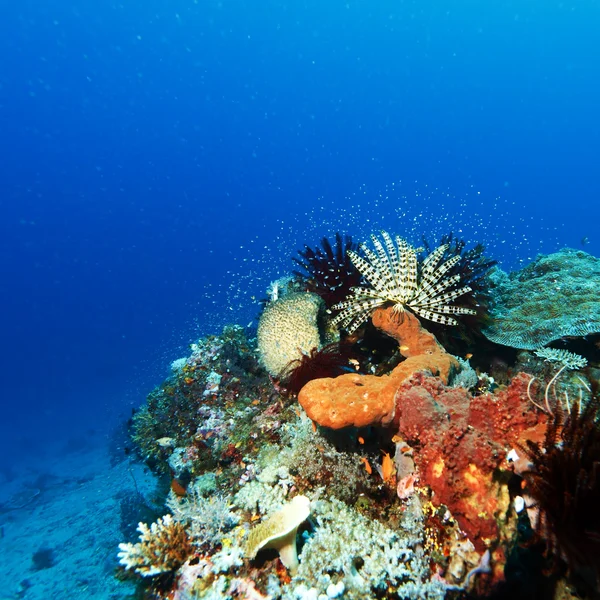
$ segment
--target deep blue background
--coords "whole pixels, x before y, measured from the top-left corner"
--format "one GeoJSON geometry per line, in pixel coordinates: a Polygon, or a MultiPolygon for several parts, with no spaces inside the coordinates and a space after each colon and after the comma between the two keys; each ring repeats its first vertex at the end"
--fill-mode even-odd
{"type": "Polygon", "coordinates": [[[588,250],[600,255],[599,204],[600,7],[594,0],[467,1],[315,0],[299,1],[130,0],[122,2],[20,0],[0,6],[0,219],[2,447],[37,452],[50,440],[106,427],[135,406],[195,337],[232,320],[247,324],[258,308],[251,301],[287,263],[302,241],[313,244],[340,226],[365,235],[379,221],[398,234],[405,230],[393,211],[402,204],[415,233],[449,219],[470,225],[469,236],[497,241],[490,248],[506,265],[589,238],[588,250]],[[453,194],[441,203],[446,188],[453,194]]]}

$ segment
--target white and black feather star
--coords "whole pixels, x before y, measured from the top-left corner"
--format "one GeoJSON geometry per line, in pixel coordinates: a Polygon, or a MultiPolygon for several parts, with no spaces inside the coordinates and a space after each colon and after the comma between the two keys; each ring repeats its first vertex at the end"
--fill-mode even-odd
{"type": "Polygon", "coordinates": [[[393,311],[399,314],[409,309],[420,317],[445,325],[458,325],[457,319],[446,315],[476,314],[476,310],[450,305],[456,298],[472,291],[469,286],[454,288],[460,280],[460,274],[444,277],[460,260],[460,255],[456,255],[439,264],[448,248],[447,244],[440,246],[427,256],[420,267],[417,258],[417,250],[397,235],[394,241],[386,231],[381,232],[382,241],[375,235],[371,235],[374,251],[365,244],[360,245],[364,257],[349,249],[348,254],[353,264],[362,275],[370,287],[353,287],[347,299],[333,306],[332,309],[341,311],[332,321],[334,325],[342,325],[350,334],[369,318],[374,309],[388,303],[393,303],[393,311]]]}

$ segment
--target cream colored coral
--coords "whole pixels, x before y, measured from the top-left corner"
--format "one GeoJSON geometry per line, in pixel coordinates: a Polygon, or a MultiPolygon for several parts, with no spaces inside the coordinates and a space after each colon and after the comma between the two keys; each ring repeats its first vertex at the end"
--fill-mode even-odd
{"type": "Polygon", "coordinates": [[[246,545],[246,554],[251,560],[262,548],[274,548],[279,552],[282,563],[294,574],[297,570],[299,564],[296,543],[296,535],[298,528],[308,517],[310,513],[310,500],[305,496],[300,495],[295,497],[279,511],[273,514],[269,518],[258,525],[251,530],[246,545]]]}
{"type": "Polygon", "coordinates": [[[260,317],[257,334],[258,348],[262,364],[273,377],[283,377],[290,362],[302,358],[303,354],[308,354],[314,347],[320,347],[321,343],[318,321],[319,314],[324,308],[324,302],[318,295],[311,293],[292,293],[268,304],[260,317]]]}
{"type": "Polygon", "coordinates": [[[171,515],[165,515],[149,527],[144,523],[140,522],[137,529],[140,533],[139,542],[135,544],[127,543],[118,544],[120,550],[118,554],[119,562],[128,570],[133,570],[144,577],[149,577],[177,570],[193,554],[193,548],[183,525],[174,521],[171,515]]]}

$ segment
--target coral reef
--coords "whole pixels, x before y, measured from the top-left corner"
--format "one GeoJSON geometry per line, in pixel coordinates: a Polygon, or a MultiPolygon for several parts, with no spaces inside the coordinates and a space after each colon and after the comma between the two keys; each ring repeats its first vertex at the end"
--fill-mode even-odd
{"type": "Polygon", "coordinates": [[[400,353],[407,358],[389,374],[381,376],[350,374],[343,375],[333,379],[329,378],[315,379],[304,386],[298,396],[298,400],[310,418],[320,425],[333,429],[339,429],[347,427],[363,427],[371,425],[387,426],[393,421],[396,407],[394,396],[396,390],[401,383],[417,372],[425,370],[440,376],[446,383],[453,370],[459,371],[459,363],[455,358],[445,352],[434,337],[422,328],[417,318],[408,311],[400,316],[394,313],[394,307],[376,309],[372,318],[373,324],[396,340],[399,344],[400,353]]]}
{"type": "Polygon", "coordinates": [[[180,484],[215,467],[222,461],[226,462],[232,458],[231,442],[236,433],[247,440],[246,427],[232,429],[237,414],[251,406],[256,399],[270,396],[271,383],[256,359],[256,348],[248,343],[242,326],[225,327],[221,336],[209,336],[192,345],[190,356],[185,358],[185,365],[150,394],[146,403],[133,417],[133,438],[141,455],[155,471],[176,477],[180,484]]]}
{"type": "Polygon", "coordinates": [[[544,435],[547,417],[528,402],[525,392],[530,379],[524,374],[515,377],[508,388],[495,394],[484,394],[473,397],[463,388],[447,388],[439,379],[423,374],[418,374],[398,388],[395,397],[397,408],[398,433],[406,443],[415,448],[414,459],[421,482],[426,483],[435,494],[435,504],[446,506],[478,550],[483,551],[498,540],[500,523],[508,509],[509,495],[506,485],[511,469],[506,457],[510,449],[524,443],[526,439],[537,440],[544,435]]]}
{"type": "Polygon", "coordinates": [[[297,576],[294,580],[295,588],[291,593],[285,594],[285,598],[316,598],[323,593],[328,598],[337,596],[353,600],[378,597],[443,599],[448,586],[440,579],[431,577],[429,566],[421,548],[423,541],[423,513],[418,499],[414,498],[408,503],[399,526],[395,531],[376,521],[365,517],[334,498],[317,502],[315,509],[318,527],[302,549],[297,576]]]}
{"type": "Polygon", "coordinates": [[[239,521],[239,516],[231,511],[227,498],[220,493],[212,494],[208,497],[203,496],[196,486],[188,491],[185,498],[180,498],[171,493],[166,503],[176,520],[185,525],[193,544],[200,549],[215,549],[221,542],[226,533],[234,527],[239,521]]]}
{"type": "MultiPolygon", "coordinates": [[[[149,395],[146,405],[133,417],[133,436],[142,458],[161,479],[159,499],[172,512],[149,527],[140,523],[140,542],[121,544],[119,558],[124,569],[135,575],[140,598],[185,600],[239,598],[279,600],[446,598],[482,597],[528,579],[549,587],[584,578],[588,595],[598,594],[598,463],[600,369],[593,343],[582,339],[576,347],[539,348],[536,353],[507,351],[473,333],[482,319],[490,265],[480,245],[465,253],[465,243],[449,236],[422,261],[404,240],[384,234],[358,253],[348,238],[337,235],[335,247],[324,239],[321,249],[306,248],[296,261],[305,271],[272,283],[255,340],[237,325],[192,343],[190,355],[172,362],[169,378],[149,395]],[[459,326],[448,328],[477,346],[459,358],[451,354],[440,325],[455,325],[454,314],[466,315],[459,326]],[[545,549],[557,566],[554,580],[543,574],[545,549]],[[524,562],[514,564],[525,552],[537,569],[531,577],[524,562]],[[327,310],[334,304],[343,311],[332,320],[327,310]],[[464,293],[464,308],[453,307],[452,302],[464,293]],[[420,319],[427,319],[435,334],[425,329],[420,319]],[[332,322],[348,327],[348,331],[332,329],[332,322]]],[[[554,261],[548,256],[507,280],[518,289],[519,301],[547,308],[548,294],[536,305],[536,291],[524,292],[531,281],[545,282],[571,261],[589,261],[584,254],[567,251],[554,261]]],[[[531,329],[531,338],[541,339],[543,310],[520,323],[531,329]]],[[[575,311],[561,299],[551,310],[558,316],[575,311]]],[[[587,298],[594,282],[570,287],[587,298]]],[[[501,282],[492,292],[498,309],[501,282]]]]}

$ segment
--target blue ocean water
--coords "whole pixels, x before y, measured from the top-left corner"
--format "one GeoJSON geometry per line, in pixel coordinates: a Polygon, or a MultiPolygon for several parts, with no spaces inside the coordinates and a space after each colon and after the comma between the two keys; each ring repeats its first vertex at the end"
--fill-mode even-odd
{"type": "Polygon", "coordinates": [[[0,467],[16,469],[21,461],[44,456],[57,441],[102,437],[143,402],[146,393],[167,374],[169,364],[201,334],[218,331],[227,322],[252,323],[268,282],[293,267],[290,258],[303,246],[342,229],[360,238],[382,227],[418,240],[422,233],[434,238],[451,229],[487,243],[491,255],[507,268],[516,268],[539,253],[568,246],[599,254],[600,46],[597,42],[600,6],[595,0],[468,1],[315,0],[250,2],[246,0],[164,0],[92,2],[24,0],[0,5],[0,233],[2,410],[0,467]]]}

